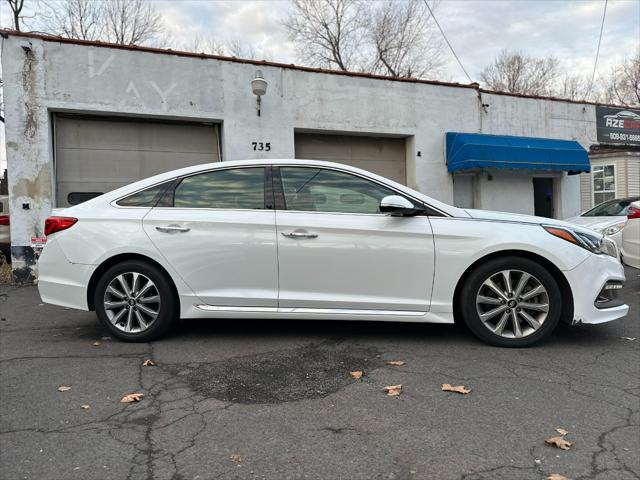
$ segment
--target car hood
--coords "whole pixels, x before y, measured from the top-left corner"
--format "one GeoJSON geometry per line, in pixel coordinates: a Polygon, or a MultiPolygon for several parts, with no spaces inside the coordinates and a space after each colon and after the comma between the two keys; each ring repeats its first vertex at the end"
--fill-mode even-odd
{"type": "Polygon", "coordinates": [[[472,209],[466,209],[466,211],[472,218],[484,220],[490,220],[502,222],[509,222],[531,224],[541,224],[563,226],[573,228],[576,226],[565,221],[543,217],[520,214],[472,209]]]}
{"type": "Polygon", "coordinates": [[[599,231],[611,226],[626,222],[626,216],[609,216],[591,217],[579,216],[567,219],[566,222],[567,222],[594,230],[599,231]]]}

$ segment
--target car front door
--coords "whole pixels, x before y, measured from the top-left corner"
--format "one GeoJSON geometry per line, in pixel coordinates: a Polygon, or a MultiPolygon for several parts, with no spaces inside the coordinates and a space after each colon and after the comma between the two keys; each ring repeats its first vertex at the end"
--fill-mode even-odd
{"type": "Polygon", "coordinates": [[[428,216],[394,217],[379,212],[381,198],[399,193],[372,180],[344,171],[319,167],[282,166],[274,169],[274,189],[278,194],[276,218],[278,250],[279,286],[279,308],[284,309],[329,309],[370,310],[401,312],[428,312],[434,272],[434,243],[428,216]]]}
{"type": "Polygon", "coordinates": [[[203,302],[210,305],[232,307],[277,307],[278,278],[277,273],[277,248],[275,226],[275,213],[270,202],[271,188],[265,189],[265,182],[270,186],[269,167],[245,167],[220,169],[199,173],[180,179],[175,188],[171,189],[147,215],[143,221],[144,230],[161,253],[203,302]]]}

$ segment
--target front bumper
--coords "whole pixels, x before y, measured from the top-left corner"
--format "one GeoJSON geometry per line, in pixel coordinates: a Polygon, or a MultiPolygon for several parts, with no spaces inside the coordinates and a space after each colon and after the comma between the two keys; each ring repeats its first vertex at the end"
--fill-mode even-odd
{"type": "Polygon", "coordinates": [[[624,304],[607,308],[597,308],[596,302],[607,282],[625,282],[624,268],[619,260],[610,256],[593,254],[589,256],[586,260],[571,270],[563,272],[570,285],[574,300],[574,314],[573,323],[598,324],[608,322],[625,316],[629,310],[628,305],[624,304]]]}

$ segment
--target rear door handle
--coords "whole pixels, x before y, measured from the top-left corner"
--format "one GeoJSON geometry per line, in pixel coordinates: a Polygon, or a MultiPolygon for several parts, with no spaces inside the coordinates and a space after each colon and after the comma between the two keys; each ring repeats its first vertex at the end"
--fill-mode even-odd
{"type": "Polygon", "coordinates": [[[159,226],[155,227],[157,231],[164,233],[184,233],[190,231],[190,228],[186,227],[181,227],[177,225],[169,225],[167,226],[159,226]]]}
{"type": "Polygon", "coordinates": [[[299,239],[310,238],[308,239],[316,238],[319,236],[315,233],[311,233],[305,230],[295,230],[297,231],[287,232],[282,232],[282,235],[288,238],[299,239]]]}

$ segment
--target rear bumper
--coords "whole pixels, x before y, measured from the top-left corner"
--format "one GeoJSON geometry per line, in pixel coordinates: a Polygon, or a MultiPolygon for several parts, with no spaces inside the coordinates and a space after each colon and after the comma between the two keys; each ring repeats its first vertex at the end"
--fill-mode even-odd
{"type": "Polygon", "coordinates": [[[606,283],[610,281],[625,282],[624,268],[618,259],[604,255],[590,255],[586,260],[573,269],[564,273],[571,287],[574,299],[574,313],[573,324],[599,324],[615,320],[624,317],[629,311],[628,305],[624,304],[609,308],[597,308],[595,302],[606,283]]]}
{"type": "Polygon", "coordinates": [[[83,310],[89,310],[87,300],[87,288],[91,275],[96,267],[92,265],[73,264],[68,261],[54,237],[48,241],[38,261],[38,288],[41,299],[45,303],[83,310]]]}

